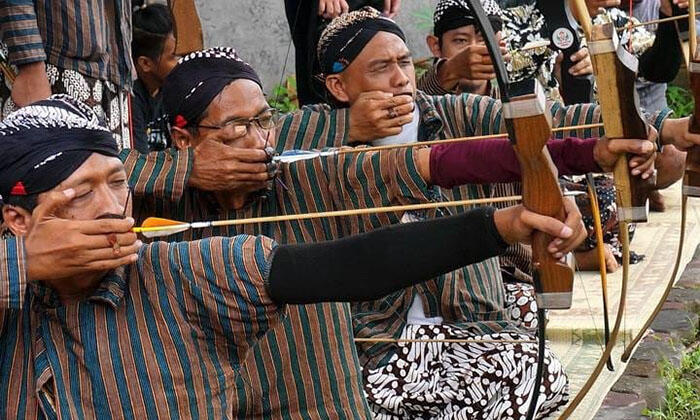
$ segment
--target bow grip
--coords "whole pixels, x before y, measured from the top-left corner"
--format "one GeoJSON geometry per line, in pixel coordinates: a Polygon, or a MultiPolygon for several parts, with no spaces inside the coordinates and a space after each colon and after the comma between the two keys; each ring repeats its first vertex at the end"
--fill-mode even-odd
{"type": "MultiPolygon", "coordinates": [[[[511,100],[503,103],[503,110],[510,136],[520,164],[522,175],[523,205],[531,211],[564,221],[565,217],[563,206],[563,198],[557,176],[558,172],[546,147],[547,142],[551,136],[551,125],[543,90],[536,80],[531,79],[510,84],[511,100]]],[[[549,243],[553,240],[552,236],[538,231],[533,235],[532,244],[535,279],[536,297],[539,307],[547,309],[567,309],[571,307],[573,283],[573,271],[570,266],[555,259],[547,250],[549,243]]]]}
{"type": "MultiPolygon", "coordinates": [[[[615,28],[610,22],[602,25],[593,25],[591,40],[588,45],[593,64],[597,71],[598,95],[606,134],[607,138],[642,139],[648,138],[648,127],[639,110],[639,99],[635,88],[638,60],[623,47],[619,42],[615,28]]],[[[643,180],[639,177],[631,176],[626,153],[618,159],[614,171],[615,183],[618,195],[618,219],[627,222],[646,222],[648,217],[648,195],[655,187],[654,179],[643,180]]]]}

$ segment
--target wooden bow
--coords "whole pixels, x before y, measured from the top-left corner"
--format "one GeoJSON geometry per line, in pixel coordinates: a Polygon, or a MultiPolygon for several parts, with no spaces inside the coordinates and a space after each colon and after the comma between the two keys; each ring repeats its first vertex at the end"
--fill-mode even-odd
{"type": "MultiPolygon", "coordinates": [[[[587,38],[598,88],[598,97],[602,113],[606,136],[610,138],[632,138],[643,139],[647,138],[647,125],[641,115],[635,85],[638,60],[618,43],[617,32],[612,24],[593,25],[584,0],[573,0],[572,4],[587,38]]],[[[629,272],[629,261],[630,257],[628,224],[632,222],[646,222],[648,213],[647,196],[652,187],[652,181],[643,181],[630,175],[627,156],[623,155],[618,159],[613,173],[617,196],[619,229],[623,258],[623,269],[620,299],[614,326],[602,355],[585,384],[562,414],[561,419],[568,418],[588,393],[613,351],[622,322],[626,300],[629,272]]]]}
{"type": "MultiPolygon", "coordinates": [[[[523,191],[523,206],[534,212],[563,220],[565,216],[562,193],[558,182],[557,171],[545,146],[551,135],[551,122],[542,88],[536,80],[532,79],[510,84],[496,37],[479,0],[467,0],[468,5],[476,17],[477,24],[489,50],[490,55],[495,67],[507,130],[521,167],[523,191]]],[[[533,278],[538,306],[538,352],[537,371],[528,410],[527,419],[535,418],[540,395],[540,389],[544,372],[544,364],[546,345],[546,324],[545,309],[570,309],[573,285],[573,271],[572,267],[553,258],[546,248],[553,238],[542,232],[536,232],[532,238],[533,261],[533,278]]]]}
{"type": "Polygon", "coordinates": [[[181,56],[203,49],[203,33],[201,23],[194,0],[168,0],[168,4],[172,15],[174,28],[174,34],[176,41],[175,54],[181,56]]]}
{"type": "Polygon", "coordinates": [[[561,66],[561,79],[560,93],[566,105],[593,102],[593,75],[574,76],[568,71],[575,65],[570,57],[581,49],[581,44],[578,34],[576,22],[572,15],[567,1],[537,0],[536,5],[544,17],[549,37],[551,41],[550,48],[562,53],[563,59],[561,66]]]}
{"type": "MultiPolygon", "coordinates": [[[[656,317],[663,307],[671,291],[678,273],[682,257],[687,217],[687,205],[689,197],[700,197],[700,146],[693,146],[687,153],[682,189],[681,218],[681,227],[678,247],[675,264],[663,294],[651,314],[633,339],[625,349],[622,356],[622,361],[627,362],[656,317]]],[[[689,123],[689,131],[694,134],[700,134],[700,60],[697,53],[697,38],[695,22],[695,0],[691,0],[689,4],[689,37],[688,72],[691,90],[695,100],[694,110],[689,123]]]]}

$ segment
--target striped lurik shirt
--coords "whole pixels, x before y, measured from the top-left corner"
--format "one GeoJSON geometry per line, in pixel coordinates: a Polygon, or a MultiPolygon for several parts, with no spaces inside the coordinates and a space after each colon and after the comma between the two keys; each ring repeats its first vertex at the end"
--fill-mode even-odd
{"type": "MultiPolygon", "coordinates": [[[[244,381],[237,386],[238,410],[235,414],[240,418],[257,418],[370,419],[371,414],[365,401],[356,349],[353,342],[352,320],[349,305],[333,303],[290,307],[288,317],[264,337],[244,365],[244,381]]],[[[379,153],[346,154],[299,162],[285,166],[279,183],[275,183],[271,191],[256,198],[241,210],[228,212],[220,209],[210,194],[190,189],[179,202],[169,203],[158,200],[135,200],[135,213],[146,215],[156,215],[183,220],[230,219],[415,203],[428,201],[428,187],[418,174],[412,149],[379,153]]],[[[282,243],[315,242],[333,239],[366,230],[366,226],[380,226],[397,222],[401,215],[383,214],[358,217],[272,223],[187,231],[176,239],[191,239],[216,235],[230,236],[241,233],[264,234],[282,243]]],[[[315,136],[318,142],[342,143],[347,129],[346,112],[317,112],[307,109],[288,118],[278,131],[278,145],[280,149],[315,136]]]]}
{"type": "MultiPolygon", "coordinates": [[[[408,312],[415,296],[422,298],[427,318],[441,316],[444,321],[482,332],[496,331],[511,325],[504,310],[504,289],[497,257],[464,268],[373,302],[369,302],[353,305],[355,335],[359,337],[389,337],[398,338],[405,325],[408,312]]],[[[419,91],[415,99],[421,115],[418,136],[420,140],[441,139],[506,132],[500,102],[489,97],[468,94],[429,96],[419,91]]],[[[552,116],[552,127],[564,127],[601,121],[599,106],[589,104],[567,106],[551,101],[547,106],[552,116]]],[[[468,185],[448,190],[440,190],[441,199],[458,200],[509,195],[519,193],[519,184],[495,184],[491,185],[468,185]]],[[[364,367],[374,367],[388,361],[396,347],[390,344],[361,345],[360,358],[364,367]]],[[[602,129],[593,129],[570,130],[557,133],[556,137],[575,136],[583,138],[602,136],[602,129]]],[[[342,146],[342,143],[323,143],[312,137],[308,137],[307,142],[294,144],[301,149],[342,146]]],[[[529,254],[522,252],[511,255],[514,264],[527,270],[529,254]]],[[[658,130],[669,112],[648,117],[658,130]]],[[[466,210],[466,208],[442,209],[441,214],[449,214],[466,210]]],[[[377,228],[380,224],[365,225],[365,229],[377,228]]],[[[329,110],[330,115],[345,110],[329,110]]]]}
{"type": "Polygon", "coordinates": [[[131,34],[131,2],[120,0],[14,0],[0,2],[0,30],[2,34],[2,41],[7,45],[10,64],[20,65],[44,61],[62,69],[74,70],[85,76],[114,83],[118,87],[129,90],[136,76],[130,54],[131,34]]]}
{"type": "MultiPolygon", "coordinates": [[[[268,238],[243,235],[230,238],[212,238],[196,242],[171,244],[159,242],[141,248],[138,262],[107,274],[92,296],[75,303],[62,304],[54,291],[38,283],[28,283],[22,272],[0,271],[0,418],[19,419],[56,419],[231,418],[236,411],[235,383],[246,355],[264,333],[279,323],[285,311],[268,296],[265,280],[274,243],[268,238]]],[[[22,249],[22,239],[9,239],[0,248],[0,262],[12,261],[22,249]]]]}

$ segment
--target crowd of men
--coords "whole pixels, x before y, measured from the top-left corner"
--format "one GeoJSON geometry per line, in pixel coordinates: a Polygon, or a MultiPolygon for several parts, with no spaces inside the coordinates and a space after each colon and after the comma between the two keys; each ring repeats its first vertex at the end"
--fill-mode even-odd
{"type": "MultiPolygon", "coordinates": [[[[177,57],[175,24],[169,5],[93,0],[62,1],[25,0],[0,3],[5,72],[0,91],[0,187],[2,223],[0,253],[0,417],[17,419],[88,418],[453,419],[526,419],[539,364],[546,370],[534,404],[537,419],[554,414],[569,402],[569,383],[559,356],[547,348],[543,359],[536,352],[537,307],[530,242],[535,230],[552,235],[546,251],[557,261],[573,252],[584,269],[598,269],[590,203],[585,195],[565,199],[562,220],[531,212],[514,199],[494,205],[454,205],[449,201],[514,197],[522,192],[519,160],[505,133],[506,114],[495,82],[495,69],[473,10],[462,0],[437,0],[433,28],[425,40],[434,57],[418,77],[404,31],[392,18],[401,12],[401,1],[291,0],[284,2],[295,47],[300,109],[283,114],[269,104],[258,72],[231,46],[210,47],[177,57]],[[204,224],[137,237],[132,229],[152,217],[187,222],[256,220],[252,223],[204,224]],[[298,219],[299,214],[443,202],[429,209],[298,219]],[[494,134],[486,140],[425,145],[420,142],[494,134]],[[366,148],[403,144],[411,147],[366,148]]],[[[609,139],[598,125],[602,114],[595,102],[563,104],[562,57],[552,46],[525,47],[546,39],[546,20],[533,0],[481,0],[513,80],[535,78],[544,88],[543,111],[559,131],[546,144],[564,191],[585,188],[579,177],[594,172],[601,203],[608,270],[616,269],[621,257],[612,171],[621,154],[628,154],[631,175],[667,188],[681,177],[686,150],[700,143],[700,136],[688,132],[689,118],[674,118],[663,96],[669,63],[680,63],[677,34],[661,23],[654,34],[643,28],[622,34],[642,63],[637,82],[650,135],[639,139],[609,139]]],[[[657,18],[682,13],[689,4],[680,0],[634,1],[638,14],[657,18]]],[[[618,1],[587,0],[592,16],[624,26],[618,1]]],[[[593,73],[586,47],[569,56],[571,77],[593,73]]],[[[652,201],[661,211],[664,198],[655,190],[652,201]]]]}

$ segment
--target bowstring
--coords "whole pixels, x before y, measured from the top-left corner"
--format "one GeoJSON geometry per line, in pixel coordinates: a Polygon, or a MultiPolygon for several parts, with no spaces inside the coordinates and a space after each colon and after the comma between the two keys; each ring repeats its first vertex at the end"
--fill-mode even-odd
{"type": "MultiPolygon", "coordinates": [[[[275,104],[278,104],[280,96],[282,90],[281,87],[285,77],[287,65],[293,42],[294,33],[296,29],[298,21],[301,8],[303,1],[299,0],[294,16],[294,17],[290,31],[290,38],[288,43],[284,61],[281,70],[278,86],[279,87],[276,91],[273,100],[275,104]]],[[[265,148],[270,147],[269,138],[269,134],[266,138],[265,148]]]]}

